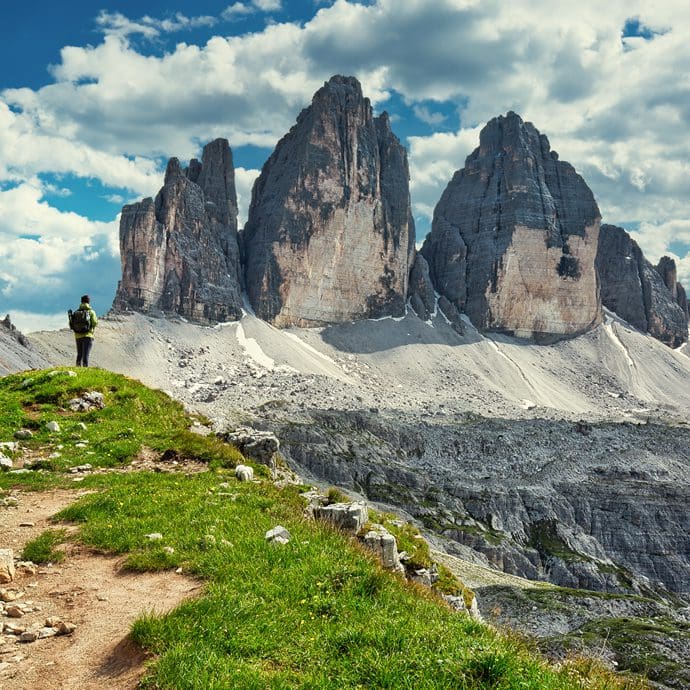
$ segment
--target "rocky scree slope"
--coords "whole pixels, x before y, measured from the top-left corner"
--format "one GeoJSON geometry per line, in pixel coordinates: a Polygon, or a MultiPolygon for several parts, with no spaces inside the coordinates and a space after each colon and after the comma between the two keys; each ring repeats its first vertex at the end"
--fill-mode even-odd
{"type": "MultiPolygon", "coordinates": [[[[253,316],[213,330],[133,315],[103,322],[93,360],[161,387],[224,425],[248,423],[275,431],[288,458],[313,475],[401,507],[449,541],[451,550],[471,546],[481,559],[509,572],[569,586],[584,586],[609,591],[641,591],[658,586],[681,593],[690,591],[690,549],[686,511],[690,481],[687,417],[690,359],[614,320],[579,338],[537,348],[503,336],[488,338],[469,328],[462,337],[439,315],[427,324],[411,314],[401,320],[366,321],[314,330],[277,331],[253,316]]],[[[72,358],[70,333],[31,334],[39,350],[69,364],[72,358]]]]}
{"type": "MultiPolygon", "coordinates": [[[[249,314],[237,322],[213,328],[132,314],[102,320],[93,362],[166,389],[189,406],[214,419],[218,431],[249,424],[276,432],[281,439],[281,451],[304,476],[341,485],[411,516],[426,527],[436,545],[469,561],[563,585],[598,589],[602,596],[590,596],[589,617],[562,631],[626,612],[609,598],[643,597],[657,601],[656,616],[667,606],[682,615],[690,556],[687,538],[688,426],[690,359],[609,315],[607,323],[580,337],[538,347],[503,335],[484,336],[467,324],[462,336],[439,313],[424,322],[410,312],[405,318],[362,321],[319,329],[276,329],[249,314]]],[[[73,344],[69,331],[30,334],[34,347],[55,361],[71,363],[73,344]]],[[[545,618],[537,602],[524,618],[532,628],[545,618]]],[[[512,596],[506,596],[505,611],[512,610],[512,596]]]]}

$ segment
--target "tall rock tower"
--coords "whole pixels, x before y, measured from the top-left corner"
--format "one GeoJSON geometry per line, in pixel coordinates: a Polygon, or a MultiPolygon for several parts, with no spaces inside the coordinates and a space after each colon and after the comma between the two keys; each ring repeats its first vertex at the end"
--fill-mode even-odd
{"type": "Polygon", "coordinates": [[[309,326],[403,313],[409,273],[414,252],[414,228],[409,195],[409,176],[406,151],[392,132],[387,114],[374,118],[369,100],[363,97],[359,82],[353,77],[333,76],[313,97],[312,104],[301,112],[294,127],[280,140],[254,185],[247,224],[240,235],[247,295],[258,316],[280,326],[309,326]]]}
{"type": "Polygon", "coordinates": [[[677,272],[675,261],[669,257],[663,257],[656,268],[644,256],[638,245],[623,228],[611,225],[601,225],[596,264],[600,279],[603,304],[633,326],[674,348],[688,340],[688,321],[687,300],[683,286],[677,282],[677,272]]]}
{"type": "Polygon", "coordinates": [[[570,164],[559,161],[547,138],[513,112],[490,120],[481,132],[479,147],[466,159],[465,167],[455,173],[435,209],[431,232],[420,251],[428,263],[430,276],[436,291],[469,316],[475,326],[482,330],[503,332],[544,341],[585,332],[601,321],[601,305],[595,262],[600,223],[600,213],[591,191],[570,164]]]}
{"type": "Polygon", "coordinates": [[[242,304],[237,221],[237,206],[232,155],[227,139],[217,139],[204,146],[202,161],[192,159],[188,168],[182,169],[177,158],[169,159],[164,185],[154,200],[150,198],[123,208],[120,223],[120,243],[122,275],[113,305],[114,310],[132,309],[143,312],[176,314],[197,322],[206,323],[233,320],[240,317],[242,304]]]}

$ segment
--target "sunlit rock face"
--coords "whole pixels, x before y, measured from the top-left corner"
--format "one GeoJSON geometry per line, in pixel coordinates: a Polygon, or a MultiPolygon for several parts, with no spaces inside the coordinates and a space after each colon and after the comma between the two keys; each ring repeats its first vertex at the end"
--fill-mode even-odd
{"type": "Polygon", "coordinates": [[[480,134],[480,145],[466,160],[465,167],[455,173],[435,209],[431,232],[420,251],[429,264],[430,275],[436,290],[467,315],[480,330],[503,332],[544,341],[586,332],[601,321],[601,305],[595,263],[600,222],[600,213],[591,191],[570,164],[560,161],[544,135],[513,112],[490,120],[480,134]]]}
{"type": "Polygon", "coordinates": [[[603,305],[638,329],[651,335],[671,347],[677,347],[688,339],[688,328],[687,300],[683,286],[677,282],[677,272],[675,262],[669,257],[663,257],[656,268],[644,257],[638,245],[624,229],[613,225],[602,225],[599,240],[597,268],[600,277],[603,305]]]}
{"type": "Polygon", "coordinates": [[[334,76],[315,94],[311,105],[302,111],[292,129],[280,140],[254,185],[247,223],[241,237],[245,281],[248,297],[257,315],[280,327],[292,325],[309,326],[403,313],[414,250],[414,227],[410,204],[407,153],[391,129],[387,114],[374,118],[369,100],[363,97],[359,81],[350,77],[334,76]]]}
{"type": "Polygon", "coordinates": [[[164,185],[154,200],[148,199],[123,207],[120,224],[120,244],[122,275],[113,306],[115,310],[130,309],[143,312],[176,314],[197,322],[206,323],[233,320],[240,317],[242,304],[237,223],[237,206],[232,155],[227,139],[216,139],[205,146],[201,162],[194,158],[184,170],[176,158],[170,159],[167,166],[164,185]]]}

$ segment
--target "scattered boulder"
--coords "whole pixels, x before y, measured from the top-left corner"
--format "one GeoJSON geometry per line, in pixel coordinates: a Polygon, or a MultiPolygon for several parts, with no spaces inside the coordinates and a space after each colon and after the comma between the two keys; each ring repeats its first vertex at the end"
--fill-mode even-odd
{"type": "Polygon", "coordinates": [[[14,438],[21,440],[27,440],[33,437],[33,433],[31,430],[22,428],[14,432],[14,438]]]}
{"type": "Polygon", "coordinates": [[[252,481],[254,477],[254,471],[252,467],[245,465],[237,465],[235,469],[235,474],[236,478],[240,481],[252,481]]]}
{"type": "Polygon", "coordinates": [[[12,549],[0,549],[0,584],[4,584],[12,582],[14,578],[16,570],[15,571],[14,556],[12,549]]]}
{"type": "Polygon", "coordinates": [[[381,525],[375,525],[362,538],[364,545],[378,556],[384,568],[394,571],[404,573],[405,569],[401,562],[397,548],[397,542],[394,536],[381,525]]]}
{"type": "MultiPolygon", "coordinates": [[[[31,561],[19,561],[16,565],[17,571],[27,575],[36,575],[38,571],[38,566],[31,561]]],[[[34,526],[33,522],[29,523],[20,523],[20,526],[34,526]]]]}
{"type": "Polygon", "coordinates": [[[59,635],[70,635],[77,629],[75,624],[63,621],[59,621],[59,622],[56,628],[59,635]]]}
{"type": "Polygon", "coordinates": [[[144,535],[145,538],[151,541],[157,541],[162,539],[163,535],[160,533],[150,533],[144,535]]]}
{"type": "Polygon", "coordinates": [[[8,617],[13,618],[20,618],[24,616],[24,611],[17,605],[12,605],[5,608],[5,613],[8,617]]]}
{"type": "Polygon", "coordinates": [[[5,471],[13,469],[13,461],[7,456],[0,452],[0,470],[5,470],[5,471]]]}
{"type": "Polygon", "coordinates": [[[290,541],[291,537],[289,530],[279,525],[266,532],[265,537],[268,542],[279,544],[286,544],[290,541]]]}
{"type": "Polygon", "coordinates": [[[316,519],[321,519],[330,523],[342,530],[357,533],[361,530],[368,520],[368,509],[366,505],[362,503],[336,503],[328,505],[313,506],[313,514],[316,519]]]}
{"type": "Polygon", "coordinates": [[[2,588],[0,591],[0,601],[7,603],[14,601],[20,598],[21,594],[18,590],[10,590],[2,588]]]}
{"type": "Polygon", "coordinates": [[[278,451],[280,446],[278,438],[273,433],[259,430],[248,427],[240,427],[232,431],[219,433],[218,437],[227,442],[235,445],[242,454],[262,464],[273,468],[275,465],[274,455],[278,451]]]}
{"type": "Polygon", "coordinates": [[[52,433],[56,433],[60,431],[60,427],[57,421],[49,421],[46,425],[47,430],[52,433]]]}
{"type": "Polygon", "coordinates": [[[101,409],[105,407],[104,397],[102,393],[95,391],[88,392],[85,392],[81,397],[72,399],[67,402],[69,409],[73,411],[86,412],[96,409],[101,409]]]}

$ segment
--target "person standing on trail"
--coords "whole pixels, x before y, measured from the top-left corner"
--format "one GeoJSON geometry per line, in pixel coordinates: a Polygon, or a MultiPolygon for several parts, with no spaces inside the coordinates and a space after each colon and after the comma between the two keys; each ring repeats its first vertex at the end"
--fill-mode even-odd
{"type": "Polygon", "coordinates": [[[81,297],[81,304],[75,312],[68,310],[69,324],[71,329],[75,334],[77,353],[76,366],[88,367],[89,363],[89,357],[94,338],[94,331],[98,323],[98,320],[95,312],[90,305],[90,298],[88,294],[81,297]]]}

